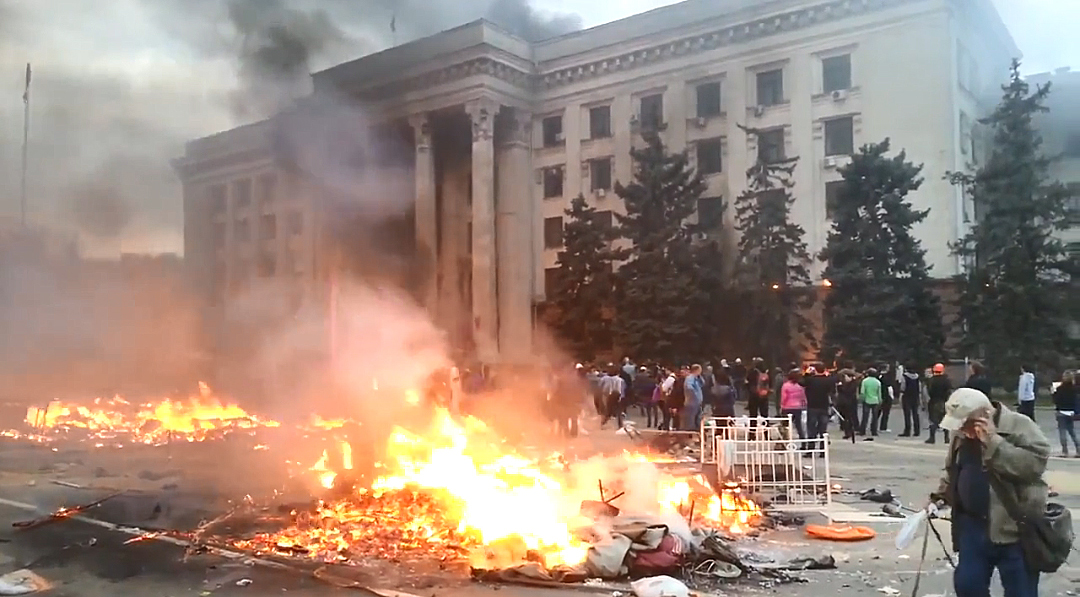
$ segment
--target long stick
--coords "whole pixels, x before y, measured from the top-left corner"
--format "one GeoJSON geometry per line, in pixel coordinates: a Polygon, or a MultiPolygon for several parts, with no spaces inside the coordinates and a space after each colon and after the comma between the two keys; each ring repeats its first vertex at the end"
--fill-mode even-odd
{"type": "Polygon", "coordinates": [[[21,177],[21,225],[25,230],[27,223],[27,180],[28,158],[28,142],[30,123],[30,90],[31,68],[28,62],[26,73],[26,90],[23,97],[24,101],[24,131],[22,150],[21,177]]]}

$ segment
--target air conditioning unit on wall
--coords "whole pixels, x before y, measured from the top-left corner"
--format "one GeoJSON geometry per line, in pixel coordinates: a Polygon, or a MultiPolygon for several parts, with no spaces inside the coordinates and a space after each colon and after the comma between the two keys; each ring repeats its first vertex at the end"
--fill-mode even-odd
{"type": "Polygon", "coordinates": [[[754,107],[754,115],[757,117],[761,117],[765,114],[766,108],[764,107],[766,106],[758,105],[754,107]]]}
{"type": "Polygon", "coordinates": [[[606,190],[602,188],[598,188],[600,189],[596,189],[595,193],[598,198],[604,198],[606,195],[606,190]]]}
{"type": "Polygon", "coordinates": [[[832,92],[832,100],[838,102],[844,101],[848,95],[848,90],[837,90],[832,92]]]}
{"type": "Polygon", "coordinates": [[[836,169],[840,164],[840,158],[833,156],[824,157],[823,164],[826,169],[836,169]]]}

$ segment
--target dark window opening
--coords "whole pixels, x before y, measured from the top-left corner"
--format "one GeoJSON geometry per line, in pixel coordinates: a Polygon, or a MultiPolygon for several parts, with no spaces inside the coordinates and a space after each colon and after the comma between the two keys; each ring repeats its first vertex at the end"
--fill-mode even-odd
{"type": "Polygon", "coordinates": [[[610,231],[613,226],[614,220],[612,212],[609,210],[605,211],[598,211],[593,213],[592,218],[594,223],[603,231],[610,231]]]}
{"type": "Polygon", "coordinates": [[[640,98],[640,122],[642,127],[647,130],[660,130],[664,125],[663,102],[663,94],[655,94],[640,98]]]}
{"type": "Polygon", "coordinates": [[[851,85],[851,56],[849,54],[822,59],[823,92],[827,93],[837,91],[850,89],[851,85]]]}
{"type": "Polygon", "coordinates": [[[825,183],[825,211],[827,219],[832,220],[835,215],[839,199],[839,196],[843,186],[843,181],[832,181],[825,183]]]}
{"type": "Polygon", "coordinates": [[[600,190],[610,190],[612,187],[612,158],[602,158],[590,160],[590,172],[591,188],[593,191],[600,190]]]}
{"type": "Polygon", "coordinates": [[[563,217],[550,217],[544,219],[544,243],[546,249],[551,249],[563,247],[563,217]]]}
{"type": "Polygon", "coordinates": [[[697,164],[699,172],[704,175],[716,174],[722,172],[722,143],[721,139],[709,139],[696,142],[697,164]]]}
{"type": "Polygon", "coordinates": [[[784,129],[780,128],[760,132],[758,139],[758,160],[768,163],[777,162],[785,160],[785,148],[784,129]]]}
{"type": "Polygon", "coordinates": [[[1080,157],[1080,133],[1070,133],[1066,136],[1063,153],[1066,157],[1080,157]]]}
{"type": "Polygon", "coordinates": [[[544,198],[551,198],[562,197],[563,193],[563,183],[564,179],[562,166],[543,169],[543,184],[544,198]]]}
{"type": "Polygon", "coordinates": [[[237,207],[245,207],[250,205],[252,200],[252,181],[249,179],[243,179],[234,182],[232,191],[234,203],[235,203],[237,207]]]}
{"type": "Polygon", "coordinates": [[[608,138],[612,136],[611,129],[610,106],[599,106],[589,109],[590,135],[590,139],[595,139],[608,138]]]}
{"type": "Polygon", "coordinates": [[[210,186],[209,193],[210,209],[212,214],[222,214],[226,212],[227,208],[227,190],[226,186],[221,184],[210,186]]]}
{"type": "Polygon", "coordinates": [[[258,191],[260,204],[264,205],[273,203],[276,198],[276,176],[272,174],[263,174],[258,179],[258,191]]]}
{"type": "Polygon", "coordinates": [[[277,238],[277,220],[275,214],[267,214],[260,217],[259,232],[261,240],[273,240],[277,238]]]}
{"type": "Polygon", "coordinates": [[[772,106],[782,104],[784,100],[783,69],[777,69],[756,74],[757,99],[757,105],[762,106],[772,106]]]}
{"type": "Polygon", "coordinates": [[[851,155],[854,151],[853,126],[853,119],[849,117],[825,121],[824,126],[825,148],[825,155],[830,156],[851,155]]]}
{"type": "Polygon", "coordinates": [[[704,118],[719,116],[722,108],[721,93],[721,82],[711,82],[698,85],[696,89],[697,101],[697,116],[704,118]]]}
{"type": "Polygon", "coordinates": [[[545,291],[549,296],[555,292],[559,285],[559,281],[561,272],[561,268],[557,267],[553,267],[544,269],[544,283],[545,291]]]}
{"type": "Polygon", "coordinates": [[[550,116],[542,119],[542,130],[544,147],[552,147],[560,145],[564,143],[563,128],[563,120],[562,116],[550,116]]]}
{"type": "Polygon", "coordinates": [[[698,200],[697,206],[698,220],[698,224],[703,227],[709,229],[716,228],[721,224],[723,212],[723,201],[721,197],[703,197],[698,200]]]}

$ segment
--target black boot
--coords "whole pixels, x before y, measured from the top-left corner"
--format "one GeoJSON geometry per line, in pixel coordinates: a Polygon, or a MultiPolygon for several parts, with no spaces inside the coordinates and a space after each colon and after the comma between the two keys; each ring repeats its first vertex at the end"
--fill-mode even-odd
{"type": "Polygon", "coordinates": [[[935,444],[936,442],[936,431],[934,430],[929,430],[928,433],[928,439],[923,443],[930,444],[935,444]]]}

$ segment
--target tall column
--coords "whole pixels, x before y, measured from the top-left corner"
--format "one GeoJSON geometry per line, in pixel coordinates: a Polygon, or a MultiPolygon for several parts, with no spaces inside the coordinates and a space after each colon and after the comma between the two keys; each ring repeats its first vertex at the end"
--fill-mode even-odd
{"type": "Polygon", "coordinates": [[[498,278],[499,338],[501,354],[505,361],[517,364],[527,363],[532,353],[533,249],[533,208],[530,158],[531,114],[515,109],[509,115],[506,137],[500,145],[497,157],[497,192],[496,196],[497,214],[496,227],[498,278]]]}
{"type": "Polygon", "coordinates": [[[497,333],[498,325],[495,207],[493,127],[498,104],[486,97],[466,103],[465,109],[472,121],[472,151],[471,155],[472,187],[472,307],[474,339],[478,358],[486,364],[498,361],[499,353],[497,333]]]}
{"type": "Polygon", "coordinates": [[[415,223],[416,253],[419,261],[427,274],[421,295],[423,304],[433,318],[437,315],[438,295],[437,273],[438,268],[435,173],[430,124],[427,114],[418,114],[408,118],[415,136],[415,223]]]}

